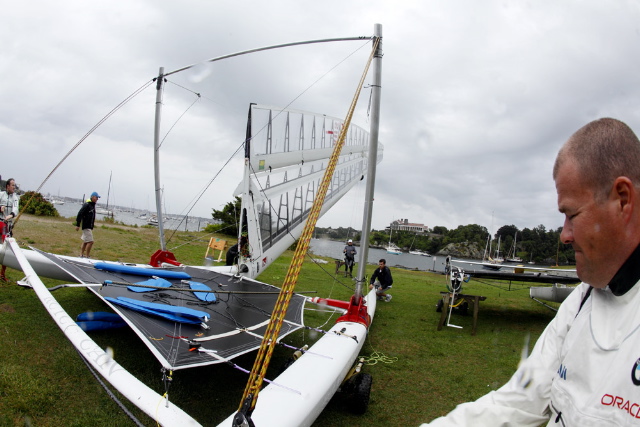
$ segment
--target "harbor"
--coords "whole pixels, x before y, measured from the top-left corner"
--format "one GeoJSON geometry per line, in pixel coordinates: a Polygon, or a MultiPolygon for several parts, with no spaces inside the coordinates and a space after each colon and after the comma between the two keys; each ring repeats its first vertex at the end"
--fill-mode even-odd
{"type": "MultiPolygon", "coordinates": [[[[101,198],[96,205],[97,214],[96,217],[97,220],[103,219],[109,215],[99,213],[107,211],[113,214],[114,221],[122,224],[136,226],[153,225],[149,222],[156,215],[148,210],[141,210],[116,206],[109,206],[108,210],[105,204],[101,203],[101,198]]],[[[214,223],[214,220],[200,217],[183,216],[174,214],[168,214],[164,216],[164,226],[166,229],[186,231],[201,231],[208,225],[214,223]]],[[[70,218],[75,218],[82,205],[78,199],[65,198],[63,203],[57,202],[54,205],[60,216],[70,218]]]]}

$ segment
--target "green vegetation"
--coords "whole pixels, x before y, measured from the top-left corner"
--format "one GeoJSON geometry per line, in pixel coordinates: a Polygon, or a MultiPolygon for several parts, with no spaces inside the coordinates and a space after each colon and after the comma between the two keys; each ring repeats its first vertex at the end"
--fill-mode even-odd
{"type": "Polygon", "coordinates": [[[19,212],[27,214],[32,214],[38,216],[42,216],[59,217],[59,214],[53,205],[49,202],[38,192],[28,191],[20,196],[19,205],[19,212]]]}
{"type": "Polygon", "coordinates": [[[213,219],[220,221],[220,224],[211,224],[206,227],[204,231],[208,233],[215,233],[217,232],[228,236],[232,236],[237,239],[238,233],[238,225],[240,217],[242,199],[236,196],[234,202],[229,202],[224,206],[222,210],[213,210],[212,215],[213,219]]]}
{"type": "MultiPolygon", "coordinates": [[[[347,412],[337,394],[313,426],[320,427],[342,425],[365,426],[376,425],[395,426],[418,425],[446,413],[462,402],[475,399],[504,383],[516,368],[525,336],[530,335],[533,343],[553,316],[552,312],[529,299],[526,285],[474,280],[464,286],[465,293],[487,296],[480,306],[477,336],[470,336],[472,319],[455,314],[451,322],[465,328],[436,330],[440,314],[435,311],[436,304],[445,288],[444,275],[391,268],[395,279],[392,303],[380,303],[362,355],[371,361],[363,370],[374,376],[369,411],[360,417],[347,412]]],[[[12,283],[0,286],[0,426],[23,425],[27,422],[37,426],[130,425],[130,421],[99,386],[73,348],[56,326],[33,292],[14,283],[24,275],[8,268],[7,274],[12,283]]],[[[204,425],[216,425],[237,409],[248,376],[224,364],[174,372],[169,398],[204,425]]],[[[137,228],[99,222],[94,234],[97,239],[91,254],[97,258],[146,262],[158,246],[156,230],[141,227],[137,228]]],[[[131,330],[125,329],[92,333],[92,337],[102,348],[111,347],[118,362],[158,392],[164,392],[159,364],[131,330]]],[[[71,219],[24,216],[13,231],[20,244],[58,253],[77,255],[81,242],[71,219]]],[[[318,295],[346,300],[352,293],[353,281],[333,275],[333,264],[315,264],[308,256],[297,285],[297,291],[318,291],[318,295]]],[[[167,246],[183,263],[202,264],[210,234],[177,231],[167,246]]],[[[104,311],[108,308],[90,292],[80,288],[63,288],[52,293],[72,317],[87,310],[104,311]]],[[[260,275],[259,280],[278,285],[282,283],[292,256],[287,252],[260,275]]],[[[327,320],[325,313],[305,312],[307,325],[328,329],[336,317],[327,320]]],[[[271,379],[293,350],[277,348],[268,375],[271,379]]],[[[313,342],[318,334],[301,331],[283,340],[295,346],[313,342]]],[[[124,404],[147,426],[156,424],[125,399],[124,404]]],[[[241,366],[250,370],[255,352],[233,360],[241,366]]],[[[48,287],[60,283],[46,279],[48,287]]]]}
{"type": "MultiPolygon", "coordinates": [[[[547,231],[544,225],[539,225],[532,229],[526,228],[519,230],[515,225],[505,225],[498,229],[493,238],[492,250],[496,250],[498,240],[500,237],[500,255],[507,255],[516,239],[516,255],[526,261],[533,261],[537,263],[556,263],[556,257],[559,264],[575,264],[575,253],[571,246],[560,243],[560,235],[562,228],[547,231]]],[[[485,227],[475,224],[469,224],[449,230],[444,226],[435,226],[430,233],[417,233],[406,231],[393,231],[392,241],[401,248],[405,250],[418,249],[435,254],[450,243],[470,243],[475,242],[481,249],[486,246],[489,231],[485,227]]],[[[325,228],[317,227],[314,235],[335,240],[360,239],[360,233],[351,228],[325,228]]],[[[371,230],[369,244],[375,246],[385,246],[389,241],[389,229],[384,230],[371,230]]]]}
{"type": "MultiPolygon", "coordinates": [[[[525,261],[533,261],[537,263],[558,264],[566,265],[575,263],[575,252],[571,246],[560,243],[561,228],[547,231],[544,225],[538,225],[532,229],[526,228],[520,230],[514,225],[505,225],[500,227],[492,238],[493,242],[492,247],[493,251],[498,250],[503,257],[512,251],[514,240],[516,241],[515,253],[511,253],[511,257],[516,256],[521,258],[525,261]]],[[[447,245],[453,243],[475,243],[481,248],[486,247],[489,232],[486,227],[475,224],[461,225],[454,229],[449,230],[443,226],[435,226],[430,233],[420,233],[393,230],[392,241],[404,250],[419,249],[435,255],[447,245]]],[[[235,197],[234,201],[227,203],[222,210],[213,210],[212,217],[222,223],[207,226],[204,231],[208,233],[219,233],[237,238],[238,232],[237,226],[241,212],[241,198],[235,197]]],[[[326,228],[316,227],[313,236],[344,241],[350,238],[357,242],[361,237],[360,232],[350,227],[326,228]]],[[[390,232],[388,228],[384,230],[371,230],[369,244],[376,247],[386,246],[390,239],[390,232]]]]}

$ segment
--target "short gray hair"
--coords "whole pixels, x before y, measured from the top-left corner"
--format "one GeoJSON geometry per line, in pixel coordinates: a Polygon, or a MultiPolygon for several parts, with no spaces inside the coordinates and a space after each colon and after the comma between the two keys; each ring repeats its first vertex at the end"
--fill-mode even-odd
{"type": "Polygon", "coordinates": [[[553,170],[553,178],[556,179],[559,168],[566,160],[571,159],[576,162],[581,180],[594,191],[594,195],[597,199],[602,200],[607,197],[615,179],[621,176],[625,176],[630,179],[635,187],[640,187],[640,141],[630,127],[621,121],[610,118],[602,118],[591,122],[576,131],[563,146],[557,155],[553,170]]]}

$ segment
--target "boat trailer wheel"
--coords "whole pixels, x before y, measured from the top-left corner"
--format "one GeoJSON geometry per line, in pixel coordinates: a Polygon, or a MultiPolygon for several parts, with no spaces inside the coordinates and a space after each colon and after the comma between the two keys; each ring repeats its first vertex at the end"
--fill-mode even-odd
{"type": "Polygon", "coordinates": [[[372,376],[369,374],[360,372],[349,379],[345,385],[344,390],[347,394],[347,404],[351,412],[358,415],[362,415],[367,411],[369,402],[372,382],[372,376]]]}

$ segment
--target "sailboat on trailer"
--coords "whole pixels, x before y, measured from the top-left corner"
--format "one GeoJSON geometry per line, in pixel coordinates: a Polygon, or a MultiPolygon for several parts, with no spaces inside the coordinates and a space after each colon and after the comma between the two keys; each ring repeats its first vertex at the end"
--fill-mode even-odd
{"type": "MultiPolygon", "coordinates": [[[[350,301],[314,300],[343,309],[344,314],[327,334],[271,384],[263,389],[258,400],[242,415],[260,425],[310,425],[346,377],[364,342],[375,311],[375,294],[363,294],[376,165],[382,158],[377,142],[380,98],[381,26],[376,25],[372,55],[373,69],[371,128],[369,133],[340,119],[294,110],[277,109],[256,105],[250,106],[245,149],[245,176],[237,192],[243,196],[239,241],[242,245],[238,264],[226,267],[182,266],[165,247],[161,204],[157,201],[161,249],[154,254],[148,266],[65,257],[36,251],[22,251],[11,238],[0,249],[0,262],[28,274],[24,281],[50,301],[50,296],[38,278],[27,272],[84,284],[125,320],[168,371],[225,362],[259,347],[265,330],[269,328],[271,311],[281,297],[279,289],[253,279],[299,237],[313,213],[316,199],[322,197],[322,214],[362,178],[367,177],[361,251],[356,291],[350,301]],[[299,131],[301,139],[278,150],[272,143],[274,133],[291,134],[292,127],[299,131]],[[346,140],[349,149],[340,153],[339,148],[346,140]],[[340,128],[340,138],[327,137],[340,128]],[[267,129],[266,133],[254,134],[252,129],[267,129]]],[[[188,425],[197,423],[168,402],[161,409],[134,395],[145,386],[130,383],[127,397],[162,424],[175,424],[177,417],[188,425]]],[[[302,327],[302,311],[306,298],[293,294],[277,340],[302,327]]],[[[157,87],[159,98],[162,82],[168,75],[161,68],[157,87]]],[[[156,189],[159,185],[158,151],[156,148],[156,189]]],[[[222,425],[237,425],[236,413],[222,425]]],[[[367,388],[366,376],[356,387],[367,388]]],[[[160,122],[156,119],[156,144],[160,122]]],[[[71,325],[70,333],[80,333],[71,325]]],[[[112,360],[101,364],[111,366],[112,360]]]]}

